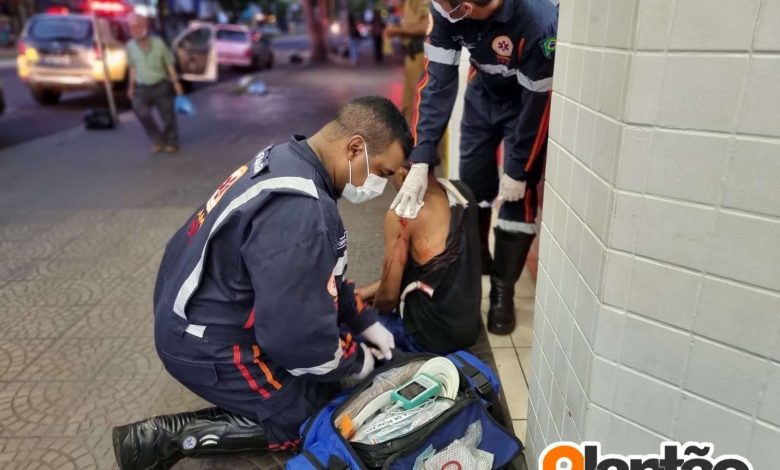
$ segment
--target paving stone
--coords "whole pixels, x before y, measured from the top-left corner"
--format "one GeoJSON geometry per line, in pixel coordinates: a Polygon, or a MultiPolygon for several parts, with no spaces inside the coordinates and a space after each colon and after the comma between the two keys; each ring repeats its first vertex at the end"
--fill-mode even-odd
{"type": "Polygon", "coordinates": [[[89,313],[92,307],[88,306],[54,306],[32,307],[16,307],[0,306],[0,325],[4,325],[0,330],[0,338],[11,339],[30,339],[59,338],[81,319],[89,313]]]}

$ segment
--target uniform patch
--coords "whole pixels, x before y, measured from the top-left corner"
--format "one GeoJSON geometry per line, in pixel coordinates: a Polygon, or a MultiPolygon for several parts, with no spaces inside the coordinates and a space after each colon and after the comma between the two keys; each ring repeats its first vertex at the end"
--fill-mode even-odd
{"type": "Polygon", "coordinates": [[[553,36],[545,39],[540,42],[540,46],[542,50],[544,56],[549,59],[553,56],[556,48],[557,42],[557,34],[553,36]]]}
{"type": "Polygon", "coordinates": [[[274,145],[270,145],[256,155],[251,164],[251,177],[253,178],[268,168],[268,158],[271,149],[274,145]]]}
{"type": "Polygon", "coordinates": [[[492,48],[496,54],[497,60],[500,64],[508,64],[511,56],[514,49],[514,46],[511,40],[508,36],[503,35],[495,38],[492,43],[492,48]]]}
{"type": "Polygon", "coordinates": [[[205,209],[200,209],[195,215],[188,228],[187,233],[190,239],[196,234],[205,221],[206,213],[205,209]]]}
{"type": "Polygon", "coordinates": [[[248,171],[248,165],[243,165],[230,175],[217,189],[208,201],[206,205],[206,212],[207,214],[211,212],[231,186],[242,176],[248,171]]]}
{"type": "Polygon", "coordinates": [[[187,436],[182,442],[182,448],[185,450],[191,450],[195,448],[197,444],[197,439],[193,436],[187,436]]]}

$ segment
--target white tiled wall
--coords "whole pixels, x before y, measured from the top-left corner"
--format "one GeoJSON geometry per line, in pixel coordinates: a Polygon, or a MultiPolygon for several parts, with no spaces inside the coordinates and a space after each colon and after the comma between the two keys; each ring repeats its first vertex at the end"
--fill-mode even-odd
{"type": "Polygon", "coordinates": [[[560,17],[532,344],[527,431],[527,457],[532,470],[543,447],[557,440],[601,440],[605,451],[626,454],[656,452],[662,440],[713,441],[717,454],[740,453],[751,459],[756,470],[776,469],[775,453],[780,441],[780,87],[780,0],[563,0],[560,5],[560,17]]]}

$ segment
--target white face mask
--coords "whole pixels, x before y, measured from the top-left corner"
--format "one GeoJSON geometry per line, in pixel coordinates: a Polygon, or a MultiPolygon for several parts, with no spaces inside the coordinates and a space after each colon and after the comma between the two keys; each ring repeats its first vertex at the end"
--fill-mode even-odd
{"type": "Polygon", "coordinates": [[[435,0],[432,1],[433,7],[441,16],[445,18],[452,23],[456,23],[463,20],[468,16],[468,12],[462,16],[458,18],[454,18],[450,15],[457,10],[462,6],[462,3],[448,12],[444,10],[440,4],[435,0]]]}
{"type": "Polygon", "coordinates": [[[387,183],[387,179],[376,175],[370,172],[369,160],[368,156],[367,147],[364,140],[364,148],[368,175],[362,186],[357,187],[352,184],[352,180],[351,161],[349,161],[349,182],[345,185],[342,196],[350,202],[354,204],[359,204],[375,198],[382,194],[387,183]]]}

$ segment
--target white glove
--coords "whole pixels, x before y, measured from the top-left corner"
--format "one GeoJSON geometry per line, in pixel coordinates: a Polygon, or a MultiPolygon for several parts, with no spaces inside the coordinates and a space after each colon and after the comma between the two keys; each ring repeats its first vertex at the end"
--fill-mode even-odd
{"type": "Polygon", "coordinates": [[[526,187],[526,182],[515,180],[505,173],[504,173],[500,180],[498,197],[503,200],[509,202],[514,202],[524,198],[526,187]]]}
{"type": "Polygon", "coordinates": [[[395,211],[398,216],[403,218],[412,219],[416,218],[422,206],[425,193],[427,188],[428,178],[428,164],[424,163],[413,163],[408,174],[391,205],[390,209],[395,211]]]}
{"type": "Polygon", "coordinates": [[[364,330],[360,335],[360,336],[379,350],[377,351],[373,348],[370,349],[377,357],[377,359],[383,359],[388,360],[392,359],[392,351],[395,347],[395,344],[393,334],[380,323],[376,322],[364,330]]]}
{"type": "Polygon", "coordinates": [[[353,374],[351,377],[359,381],[364,379],[374,370],[375,364],[375,360],[374,356],[366,344],[361,343],[360,345],[363,350],[364,354],[364,361],[363,366],[361,370],[358,374],[353,374]]]}

